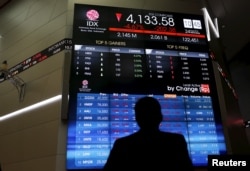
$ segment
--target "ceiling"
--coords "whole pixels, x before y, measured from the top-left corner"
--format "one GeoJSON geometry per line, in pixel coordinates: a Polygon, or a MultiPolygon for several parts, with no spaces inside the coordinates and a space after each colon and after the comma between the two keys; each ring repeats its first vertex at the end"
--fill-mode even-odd
{"type": "MultiPolygon", "coordinates": [[[[220,39],[222,43],[222,47],[225,53],[225,60],[226,64],[231,62],[240,56],[243,61],[245,60],[249,62],[246,51],[250,48],[250,13],[249,8],[250,4],[250,0],[211,0],[202,0],[198,1],[190,0],[178,0],[181,1],[189,1],[190,4],[200,2],[202,5],[207,7],[210,15],[214,18],[216,17],[218,20],[220,36],[220,39]]],[[[0,10],[7,6],[11,0],[0,0],[0,10]]],[[[159,5],[159,9],[162,8],[160,3],[159,5]]],[[[184,6],[183,5],[183,9],[188,7],[184,6]]]]}
{"type": "Polygon", "coordinates": [[[0,0],[0,9],[4,7],[10,0],[0,0]]]}

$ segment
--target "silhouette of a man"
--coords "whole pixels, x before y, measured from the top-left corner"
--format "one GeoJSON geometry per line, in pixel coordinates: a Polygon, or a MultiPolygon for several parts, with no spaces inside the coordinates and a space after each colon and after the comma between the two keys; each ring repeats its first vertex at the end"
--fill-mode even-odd
{"type": "Polygon", "coordinates": [[[144,97],[139,99],[135,105],[135,116],[137,123],[140,128],[139,131],[128,136],[120,138],[116,140],[105,165],[103,169],[105,171],[129,171],[133,170],[137,171],[146,170],[159,171],[163,170],[180,171],[193,171],[194,169],[187,148],[187,144],[185,140],[183,135],[174,133],[163,132],[159,130],[159,126],[162,120],[162,115],[160,103],[153,97],[144,97]]]}

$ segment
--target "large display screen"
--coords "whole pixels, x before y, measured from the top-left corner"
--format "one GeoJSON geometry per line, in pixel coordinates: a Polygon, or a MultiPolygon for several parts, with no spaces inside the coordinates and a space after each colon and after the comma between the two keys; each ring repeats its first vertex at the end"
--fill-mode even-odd
{"type": "Polygon", "coordinates": [[[92,170],[101,169],[104,165],[114,142],[118,138],[131,134],[139,129],[135,121],[133,108],[138,98],[145,96],[151,96],[157,98],[162,106],[163,120],[160,126],[160,130],[180,133],[184,135],[187,142],[190,155],[195,166],[206,166],[208,154],[221,154],[226,153],[226,147],[220,115],[220,111],[212,65],[210,57],[205,28],[202,15],[184,14],[169,12],[89,5],[75,4],[74,13],[73,36],[73,49],[70,78],[68,134],[67,145],[67,169],[92,170]]]}

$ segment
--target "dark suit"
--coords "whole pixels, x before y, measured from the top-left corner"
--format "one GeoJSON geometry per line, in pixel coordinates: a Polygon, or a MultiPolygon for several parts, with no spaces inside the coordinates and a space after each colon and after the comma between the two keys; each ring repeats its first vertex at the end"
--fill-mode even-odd
{"type": "Polygon", "coordinates": [[[193,167],[187,149],[187,144],[185,140],[183,135],[179,134],[169,133],[158,131],[154,131],[148,132],[139,130],[137,133],[116,140],[110,154],[106,164],[104,167],[104,171],[119,171],[123,170],[130,171],[134,170],[137,171],[149,170],[156,171],[166,170],[177,171],[193,171],[193,167]]]}

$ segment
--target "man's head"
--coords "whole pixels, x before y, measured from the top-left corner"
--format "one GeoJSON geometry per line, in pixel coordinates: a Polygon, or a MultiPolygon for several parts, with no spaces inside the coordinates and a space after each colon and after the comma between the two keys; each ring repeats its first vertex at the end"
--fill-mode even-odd
{"type": "Polygon", "coordinates": [[[162,120],[162,115],[160,103],[154,98],[152,97],[143,97],[138,100],[135,105],[135,117],[138,124],[141,129],[151,129],[158,128],[160,123],[162,120]]]}

